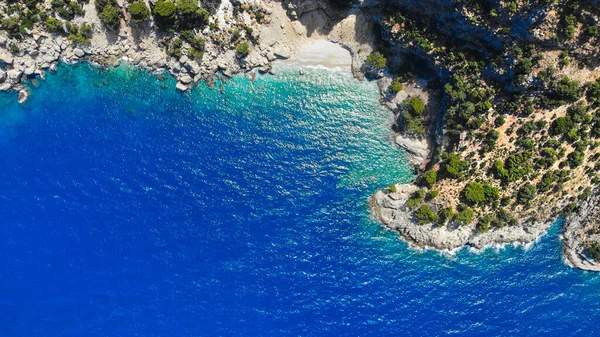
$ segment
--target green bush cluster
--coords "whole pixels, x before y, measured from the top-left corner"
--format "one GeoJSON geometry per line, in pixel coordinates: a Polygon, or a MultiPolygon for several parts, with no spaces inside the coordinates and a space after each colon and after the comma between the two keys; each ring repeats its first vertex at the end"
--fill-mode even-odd
{"type": "Polygon", "coordinates": [[[456,154],[443,153],[442,158],[443,158],[442,169],[443,175],[447,177],[452,178],[458,179],[462,178],[464,174],[468,168],[468,165],[466,161],[461,160],[459,156],[456,154]]]}
{"type": "Polygon", "coordinates": [[[473,205],[489,203],[495,203],[499,198],[499,192],[498,188],[493,186],[489,184],[483,184],[473,181],[468,183],[465,187],[463,191],[463,196],[467,203],[473,205]]]}
{"type": "Polygon", "coordinates": [[[143,1],[135,1],[129,5],[128,10],[132,17],[133,21],[139,23],[147,21],[150,19],[151,15],[150,9],[148,7],[143,1]]]}
{"type": "Polygon", "coordinates": [[[397,78],[394,78],[390,86],[390,91],[391,89],[392,93],[396,93],[400,92],[403,88],[402,79],[399,77],[395,77],[397,78]]]}
{"type": "Polygon", "coordinates": [[[412,194],[411,197],[407,200],[406,204],[409,208],[414,209],[415,209],[420,205],[422,204],[426,196],[426,194],[425,190],[421,189],[412,194]]]}
{"type": "Polygon", "coordinates": [[[52,0],[50,3],[53,10],[62,18],[68,21],[74,20],[75,16],[84,14],[81,5],[75,1],[61,0],[52,0]]]}
{"type": "Polygon", "coordinates": [[[501,180],[504,185],[507,185],[508,183],[517,181],[523,178],[532,172],[532,164],[530,161],[533,153],[525,151],[510,154],[503,162],[499,160],[494,161],[492,168],[492,174],[497,178],[501,180]]]}
{"type": "Polygon", "coordinates": [[[401,109],[405,111],[401,114],[402,118],[402,125],[405,130],[409,132],[421,135],[425,133],[425,127],[423,123],[423,114],[425,109],[425,105],[423,100],[419,97],[414,97],[404,101],[401,105],[401,109]]]}
{"type": "Polygon", "coordinates": [[[432,169],[431,170],[425,171],[421,176],[419,180],[420,184],[429,188],[431,188],[437,181],[437,171],[436,171],[432,169]]]}
{"type": "Polygon", "coordinates": [[[152,11],[158,26],[165,30],[185,30],[204,27],[208,21],[210,15],[208,11],[200,6],[197,0],[158,0],[152,9],[152,11]]]}
{"type": "Polygon", "coordinates": [[[437,222],[439,220],[439,216],[432,211],[427,205],[421,205],[414,214],[417,221],[421,224],[425,224],[437,222]]]}
{"type": "Polygon", "coordinates": [[[469,207],[465,205],[459,205],[459,212],[454,215],[454,220],[458,222],[458,223],[462,225],[466,225],[470,224],[473,220],[475,214],[472,208],[469,207]]]}
{"type": "Polygon", "coordinates": [[[527,183],[517,191],[516,199],[519,204],[525,205],[529,205],[532,200],[536,197],[537,193],[537,189],[535,185],[529,184],[527,183]]]}
{"type": "Polygon", "coordinates": [[[236,45],[236,51],[239,55],[244,56],[248,55],[249,53],[249,45],[248,43],[244,41],[236,45]]]}
{"type": "Polygon", "coordinates": [[[67,22],[66,27],[69,33],[66,39],[82,44],[90,44],[90,35],[92,30],[92,26],[88,24],[84,23],[79,26],[73,25],[67,22]]]}
{"type": "Polygon", "coordinates": [[[374,52],[367,56],[366,61],[370,66],[376,69],[383,69],[385,68],[387,63],[387,59],[379,52],[374,52]]]}

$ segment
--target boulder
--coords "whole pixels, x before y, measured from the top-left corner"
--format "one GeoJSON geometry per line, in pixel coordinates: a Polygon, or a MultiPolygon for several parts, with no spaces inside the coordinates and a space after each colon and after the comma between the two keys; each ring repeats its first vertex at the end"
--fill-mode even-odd
{"type": "Polygon", "coordinates": [[[81,49],[80,48],[76,48],[73,50],[73,54],[76,55],[76,56],[81,58],[81,57],[85,56],[85,52],[81,49]]]}
{"type": "Polygon", "coordinates": [[[22,71],[18,69],[10,69],[7,74],[9,79],[13,81],[14,82],[18,82],[22,74],[22,71]]]}
{"type": "Polygon", "coordinates": [[[179,81],[176,84],[176,89],[179,91],[184,92],[188,90],[189,89],[188,85],[185,84],[179,81]]]}
{"type": "Polygon", "coordinates": [[[179,79],[179,81],[185,84],[188,84],[192,82],[193,80],[191,76],[190,78],[190,76],[186,74],[182,76],[179,79]]]}
{"type": "Polygon", "coordinates": [[[14,59],[12,55],[9,53],[5,51],[0,51],[0,62],[4,63],[5,64],[12,64],[14,59]]]}

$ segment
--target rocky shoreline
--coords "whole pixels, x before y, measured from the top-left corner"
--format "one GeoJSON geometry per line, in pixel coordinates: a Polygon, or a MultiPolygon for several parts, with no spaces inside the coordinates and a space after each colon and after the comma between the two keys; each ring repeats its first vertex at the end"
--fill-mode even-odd
{"type": "Polygon", "coordinates": [[[588,199],[580,203],[578,211],[574,214],[566,219],[563,233],[561,237],[563,244],[563,255],[567,264],[580,269],[592,271],[600,271],[600,262],[594,260],[588,257],[585,251],[587,242],[600,240],[600,233],[597,233],[597,220],[600,215],[600,194],[596,191],[588,199]]]}
{"type": "MultiPolygon", "coordinates": [[[[211,42],[209,28],[199,33],[207,38],[202,60],[194,59],[185,52],[178,58],[169,56],[159,42],[165,34],[157,30],[153,22],[142,25],[122,24],[118,32],[106,29],[98,17],[98,13],[91,2],[83,6],[85,15],[74,22],[88,23],[93,27],[89,44],[81,44],[70,40],[63,36],[36,28],[28,32],[25,39],[18,41],[0,33],[0,91],[21,91],[20,98],[27,97],[25,81],[36,78],[44,79],[46,71],[55,71],[58,62],[73,63],[86,61],[99,66],[112,66],[124,61],[153,72],[164,70],[177,79],[177,90],[185,91],[200,81],[210,80],[218,74],[228,77],[255,69],[265,73],[273,73],[272,63],[277,60],[288,59],[297,54],[301,47],[319,40],[327,40],[340,44],[352,54],[352,69],[355,76],[361,77],[360,69],[367,54],[372,51],[373,37],[371,33],[372,23],[359,11],[333,23],[323,10],[307,9],[308,13],[304,13],[291,2],[250,0],[242,1],[243,5],[258,8],[269,16],[263,25],[243,17],[253,29],[252,37],[256,43],[251,46],[247,56],[240,55],[230,46],[222,46],[211,42]],[[290,8],[294,9],[294,20],[289,17],[290,8]]],[[[224,17],[223,21],[227,22],[235,20],[230,1],[223,1],[211,20],[224,17]]],[[[125,3],[119,0],[120,9],[124,11],[125,3]]],[[[221,29],[227,31],[226,23],[221,29]]]]}
{"type": "Polygon", "coordinates": [[[551,225],[552,221],[534,223],[530,224],[520,224],[516,226],[510,226],[482,233],[478,232],[473,226],[462,226],[453,220],[441,226],[433,224],[419,224],[415,218],[412,209],[406,204],[412,194],[418,191],[419,187],[412,184],[395,185],[396,192],[392,192],[388,189],[378,191],[370,198],[369,202],[372,214],[388,228],[399,233],[403,239],[417,246],[432,248],[439,250],[453,250],[468,246],[480,249],[501,244],[517,244],[522,245],[534,242],[547,232],[551,225]]]}

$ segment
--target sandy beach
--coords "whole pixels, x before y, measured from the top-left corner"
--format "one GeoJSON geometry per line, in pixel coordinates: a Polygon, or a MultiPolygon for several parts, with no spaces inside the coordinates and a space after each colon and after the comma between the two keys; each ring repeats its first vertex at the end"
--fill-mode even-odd
{"type": "Polygon", "coordinates": [[[300,46],[298,51],[292,55],[289,59],[282,61],[282,63],[291,64],[296,64],[306,66],[323,66],[329,68],[344,68],[349,70],[352,65],[352,58],[350,52],[338,44],[327,40],[316,40],[304,45],[300,46]]]}

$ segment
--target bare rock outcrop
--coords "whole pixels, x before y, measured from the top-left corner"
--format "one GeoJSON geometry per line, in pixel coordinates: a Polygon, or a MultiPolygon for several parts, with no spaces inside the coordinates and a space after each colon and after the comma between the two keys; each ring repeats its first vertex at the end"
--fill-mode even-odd
{"type": "Polygon", "coordinates": [[[600,234],[598,220],[600,213],[600,195],[597,190],[594,193],[579,205],[578,211],[566,219],[564,227],[564,231],[561,238],[563,243],[563,255],[567,264],[580,269],[594,271],[600,271],[600,262],[596,261],[586,253],[586,249],[593,243],[600,244],[600,234]]]}

